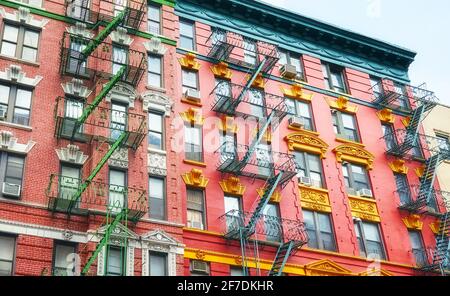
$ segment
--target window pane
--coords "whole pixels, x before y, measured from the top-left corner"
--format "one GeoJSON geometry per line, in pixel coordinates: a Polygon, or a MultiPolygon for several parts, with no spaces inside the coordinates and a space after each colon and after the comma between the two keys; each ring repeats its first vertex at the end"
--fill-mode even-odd
{"type": "Polygon", "coordinates": [[[228,213],[232,211],[240,211],[240,205],[239,198],[235,197],[225,196],[224,201],[225,199],[225,213],[228,213]]]}
{"type": "Polygon", "coordinates": [[[153,132],[149,132],[148,137],[149,141],[148,143],[150,147],[156,149],[160,149],[160,151],[163,147],[162,146],[162,134],[153,132]]]}
{"type": "Polygon", "coordinates": [[[125,186],[125,172],[121,171],[114,170],[110,170],[110,184],[112,184],[120,186],[125,186]]]}
{"type": "Polygon", "coordinates": [[[423,249],[423,246],[421,236],[419,232],[414,231],[410,231],[409,234],[411,242],[412,248],[413,249],[423,249]]]}
{"type": "Polygon", "coordinates": [[[344,85],[343,78],[341,73],[334,70],[331,74],[331,78],[333,86],[339,90],[344,90],[344,85]]]}
{"type": "Polygon", "coordinates": [[[164,181],[163,179],[155,178],[150,178],[149,181],[149,190],[150,196],[154,198],[163,199],[164,197],[164,181]]]}
{"type": "Polygon", "coordinates": [[[282,66],[283,65],[287,64],[287,57],[286,53],[282,52],[278,53],[280,54],[279,62],[282,66]]]}
{"type": "Polygon", "coordinates": [[[193,89],[197,89],[197,73],[192,71],[184,71],[183,69],[182,74],[182,82],[183,86],[188,87],[193,89]]]}
{"type": "Polygon", "coordinates": [[[122,267],[121,250],[119,249],[111,248],[108,251],[107,275],[121,275],[122,273],[122,267]]]}
{"type": "Polygon", "coordinates": [[[0,84],[0,104],[3,104],[8,105],[9,100],[10,88],[9,86],[4,85],[0,84]]]}
{"type": "Polygon", "coordinates": [[[355,129],[354,118],[354,117],[355,116],[344,113],[340,113],[342,114],[342,118],[343,124],[345,128],[354,129],[355,129]]]}
{"type": "Polygon", "coordinates": [[[2,45],[1,46],[1,54],[3,54],[9,56],[15,56],[16,46],[16,44],[11,43],[3,41],[2,45]]]}
{"type": "Polygon", "coordinates": [[[163,131],[162,126],[162,116],[161,114],[153,113],[149,113],[149,129],[152,131],[158,132],[162,132],[163,131]]]}
{"type": "Polygon", "coordinates": [[[0,236],[0,260],[13,261],[15,242],[15,238],[13,237],[0,236]]]}
{"type": "Polygon", "coordinates": [[[167,256],[164,254],[157,254],[154,253],[150,254],[150,273],[149,271],[150,276],[166,276],[166,266],[167,256]]]}
{"type": "Polygon", "coordinates": [[[149,5],[148,8],[148,19],[159,22],[160,20],[160,7],[152,5],[149,5]]]}
{"type": "Polygon", "coordinates": [[[318,213],[319,228],[321,232],[326,232],[331,233],[332,231],[330,219],[329,215],[322,214],[318,213]]]}
{"type": "Polygon", "coordinates": [[[39,33],[35,32],[36,31],[25,30],[24,39],[24,45],[35,48],[37,48],[38,44],[39,33]]]}
{"type": "Polygon", "coordinates": [[[294,115],[298,115],[296,114],[295,101],[292,99],[286,98],[285,103],[286,101],[287,109],[288,113],[294,115]]]}
{"type": "Polygon", "coordinates": [[[316,172],[321,172],[321,161],[319,156],[310,154],[306,154],[308,155],[308,161],[310,170],[316,172]]]}
{"type": "Polygon", "coordinates": [[[364,233],[366,240],[374,241],[379,242],[381,241],[379,232],[378,225],[374,224],[367,223],[363,223],[364,233]]]}
{"type": "Polygon", "coordinates": [[[70,259],[69,255],[75,253],[75,250],[73,246],[71,246],[59,244],[55,245],[55,258],[54,267],[66,269],[68,265],[72,263],[72,261],[68,261],[68,259],[70,259]]]}
{"type": "Polygon", "coordinates": [[[194,43],[192,38],[188,37],[181,36],[180,39],[180,47],[189,50],[193,50],[194,48],[194,43]]]}
{"type": "Polygon", "coordinates": [[[25,109],[17,108],[14,109],[13,123],[19,124],[22,125],[29,125],[29,123],[30,111],[25,109]]]}
{"type": "Polygon", "coordinates": [[[298,102],[299,112],[301,116],[307,118],[311,118],[310,109],[309,104],[302,102],[298,102]]]}
{"type": "Polygon", "coordinates": [[[22,59],[29,61],[36,61],[37,55],[37,50],[32,48],[27,47],[23,47],[22,54],[22,59]]]}
{"type": "Polygon", "coordinates": [[[158,87],[162,87],[162,83],[161,76],[158,74],[148,73],[148,84],[151,86],[158,87]]]}
{"type": "Polygon", "coordinates": [[[151,72],[160,74],[161,72],[161,58],[156,56],[149,55],[148,57],[149,71],[151,72]]]}
{"type": "Polygon", "coordinates": [[[8,25],[5,24],[4,31],[3,40],[5,40],[9,41],[13,43],[17,43],[19,29],[16,27],[8,25]]]}
{"type": "Polygon", "coordinates": [[[193,25],[192,23],[188,23],[181,21],[180,22],[180,35],[193,38],[194,36],[194,30],[193,25]]]}
{"type": "Polygon", "coordinates": [[[22,158],[9,155],[8,158],[5,181],[6,182],[14,184],[21,185],[23,170],[24,159],[22,158]]]}
{"type": "Polygon", "coordinates": [[[28,109],[30,108],[31,102],[32,92],[27,90],[21,89],[17,89],[16,106],[28,109]]]}

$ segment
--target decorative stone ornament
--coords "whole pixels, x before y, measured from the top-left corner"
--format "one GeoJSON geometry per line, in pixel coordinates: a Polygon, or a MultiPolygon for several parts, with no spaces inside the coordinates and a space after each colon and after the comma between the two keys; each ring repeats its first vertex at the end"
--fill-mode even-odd
{"type": "Polygon", "coordinates": [[[170,112],[172,111],[173,102],[167,96],[157,92],[149,91],[141,95],[141,97],[143,101],[143,106],[145,110],[147,110],[151,109],[160,111],[164,112],[166,117],[170,116],[170,112]]]}
{"type": "MultiPolygon", "coordinates": [[[[280,203],[281,201],[282,196],[280,191],[276,190],[277,191],[274,191],[270,199],[270,202],[275,203],[280,203]]],[[[256,190],[258,191],[257,192],[260,197],[261,199],[265,193],[267,189],[265,188],[260,188],[256,190]]]]}
{"type": "Polygon", "coordinates": [[[354,114],[358,111],[358,106],[351,104],[349,104],[349,98],[348,98],[344,96],[341,96],[336,99],[326,98],[328,99],[326,99],[330,107],[330,108],[339,110],[345,112],[354,114]]]}
{"type": "Polygon", "coordinates": [[[148,52],[159,55],[163,56],[166,53],[167,49],[162,43],[160,39],[156,37],[152,37],[149,41],[145,42],[144,41],[144,46],[148,52]]]}
{"type": "Polygon", "coordinates": [[[5,69],[5,71],[1,72],[0,70],[0,80],[4,80],[13,82],[14,83],[18,83],[23,84],[34,87],[38,85],[38,84],[42,79],[43,77],[38,75],[33,78],[29,77],[26,77],[26,73],[22,71],[21,67],[17,65],[10,65],[10,67],[5,69]]]}
{"type": "Polygon", "coordinates": [[[0,150],[18,153],[19,154],[25,154],[29,153],[36,143],[35,141],[29,140],[27,144],[22,144],[18,143],[18,140],[11,131],[1,130],[0,133],[0,150]]]}
{"type": "Polygon", "coordinates": [[[408,216],[402,219],[402,220],[407,228],[411,230],[419,230],[421,231],[423,227],[423,223],[421,220],[421,216],[416,214],[412,214],[408,216]]]}
{"type": "Polygon", "coordinates": [[[122,148],[118,149],[113,153],[108,161],[108,164],[113,167],[119,168],[123,168],[127,169],[128,167],[128,149],[126,148],[122,148]]]}
{"type": "Polygon", "coordinates": [[[21,6],[16,10],[11,13],[7,12],[6,12],[4,8],[0,8],[0,16],[5,19],[15,22],[20,22],[20,23],[39,28],[43,28],[50,21],[47,19],[43,18],[40,20],[35,19],[33,14],[30,13],[30,9],[26,7],[21,6]]]}
{"type": "Polygon", "coordinates": [[[326,153],[329,147],[329,145],[315,134],[308,131],[299,131],[301,132],[292,133],[285,137],[288,144],[288,149],[291,151],[303,151],[312,153],[319,154],[322,159],[326,158],[326,153]]]}
{"type": "Polygon", "coordinates": [[[83,81],[80,79],[73,78],[70,82],[62,83],[61,85],[65,93],[68,94],[84,98],[86,98],[90,95],[92,91],[85,86],[83,85],[83,81]]]}
{"type": "Polygon", "coordinates": [[[199,62],[197,61],[196,56],[196,55],[192,53],[185,53],[187,54],[183,57],[179,59],[179,64],[180,62],[181,67],[185,69],[198,71],[199,70],[201,66],[199,62]]]}
{"type": "Polygon", "coordinates": [[[137,97],[137,93],[135,89],[131,86],[127,84],[119,82],[113,88],[108,94],[106,98],[107,103],[113,101],[111,100],[118,101],[128,104],[130,108],[134,108],[134,104],[135,100],[137,97]]]}
{"type": "Polygon", "coordinates": [[[234,117],[227,116],[223,116],[220,122],[219,129],[224,135],[229,134],[237,134],[239,128],[236,122],[234,117]]]}
{"type": "Polygon", "coordinates": [[[204,174],[203,176],[203,171],[198,169],[192,169],[191,171],[186,173],[182,175],[183,181],[184,181],[186,185],[193,187],[200,188],[206,188],[209,182],[209,179],[205,178],[204,174]]]}
{"type": "Polygon", "coordinates": [[[194,108],[190,108],[184,112],[180,113],[180,115],[183,120],[184,121],[193,125],[203,125],[205,118],[201,116],[200,110],[194,108]]]}
{"type": "Polygon", "coordinates": [[[153,151],[148,151],[147,158],[148,156],[148,173],[152,175],[165,176],[167,175],[167,171],[166,154],[158,151],[155,151],[151,150],[153,151]]]}
{"type": "Polygon", "coordinates": [[[286,88],[282,86],[281,85],[281,90],[285,96],[294,99],[306,101],[311,101],[314,95],[315,94],[307,94],[305,93],[302,85],[297,83],[293,84],[290,88],[286,88]]]}
{"type": "Polygon", "coordinates": [[[311,210],[316,211],[330,213],[332,211],[328,193],[326,190],[299,185],[299,194],[301,201],[302,208],[311,210]]]}
{"type": "Polygon", "coordinates": [[[228,64],[224,62],[219,62],[218,64],[211,66],[211,70],[216,78],[224,79],[227,80],[231,80],[232,75],[232,71],[228,68],[228,64]]]}
{"type": "Polygon", "coordinates": [[[373,154],[358,145],[350,144],[345,144],[337,147],[332,151],[335,152],[337,160],[340,164],[341,162],[346,161],[353,163],[365,165],[368,170],[373,169],[373,163],[375,158],[373,154]]]}
{"type": "Polygon", "coordinates": [[[405,160],[401,159],[397,159],[387,165],[391,168],[393,172],[401,174],[407,174],[409,169],[408,168],[405,164],[405,160]]]}
{"type": "Polygon", "coordinates": [[[112,41],[118,44],[123,44],[121,45],[129,46],[132,44],[133,40],[127,33],[127,31],[126,29],[122,27],[119,27],[109,35],[112,41]]]}
{"type": "Polygon", "coordinates": [[[90,32],[87,28],[86,24],[81,22],[76,22],[74,26],[71,26],[66,29],[70,34],[80,36],[87,38],[91,38],[95,35],[94,34],[90,32]]]}
{"type": "Polygon", "coordinates": [[[87,161],[88,157],[88,156],[83,153],[78,146],[70,144],[68,144],[66,148],[56,149],[55,150],[60,161],[65,162],[76,164],[82,166],[87,161]]]}
{"type": "Polygon", "coordinates": [[[395,122],[395,117],[393,114],[392,110],[386,108],[377,112],[377,115],[381,122],[392,124],[395,122]]]}
{"type": "Polygon", "coordinates": [[[245,192],[246,188],[243,184],[240,183],[240,179],[239,178],[234,176],[230,176],[229,178],[221,181],[219,183],[223,191],[228,194],[238,196],[243,196],[245,192]]]}
{"type": "Polygon", "coordinates": [[[349,200],[351,209],[352,216],[357,217],[363,220],[374,222],[380,222],[381,220],[377,206],[376,200],[352,196],[348,196],[349,200]]]}

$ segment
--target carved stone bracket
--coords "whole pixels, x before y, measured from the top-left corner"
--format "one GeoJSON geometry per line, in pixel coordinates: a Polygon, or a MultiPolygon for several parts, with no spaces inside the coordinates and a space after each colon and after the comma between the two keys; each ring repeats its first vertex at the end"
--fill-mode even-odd
{"type": "Polygon", "coordinates": [[[156,37],[152,37],[149,41],[145,42],[144,41],[144,46],[148,52],[152,54],[163,55],[166,53],[167,49],[162,43],[160,39],[156,37]]]}
{"type": "Polygon", "coordinates": [[[5,69],[5,71],[0,71],[0,80],[4,80],[13,82],[14,83],[18,83],[28,85],[33,87],[37,86],[40,81],[41,81],[43,77],[38,75],[33,78],[29,77],[26,77],[26,73],[22,71],[21,67],[17,65],[10,65],[10,67],[5,69]]]}
{"type": "Polygon", "coordinates": [[[36,143],[35,141],[29,140],[26,144],[22,144],[18,143],[18,139],[14,136],[12,132],[4,130],[0,130],[0,150],[19,153],[20,154],[25,154],[29,153],[36,143]]]}
{"type": "Polygon", "coordinates": [[[156,151],[149,151],[148,154],[148,170],[149,174],[153,175],[162,176],[166,176],[167,174],[167,165],[166,158],[167,158],[165,153],[161,153],[156,151]]]}
{"type": "Polygon", "coordinates": [[[88,158],[88,155],[84,155],[83,151],[80,150],[78,146],[70,144],[68,144],[66,148],[56,149],[55,150],[57,154],[60,161],[72,163],[79,165],[84,165],[88,158]]]}

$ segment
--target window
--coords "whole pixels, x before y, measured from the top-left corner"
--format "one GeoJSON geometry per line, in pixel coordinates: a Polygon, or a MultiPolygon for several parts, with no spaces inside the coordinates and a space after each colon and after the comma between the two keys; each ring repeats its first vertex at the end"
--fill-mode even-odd
{"type": "Polygon", "coordinates": [[[406,175],[398,173],[394,174],[396,185],[397,190],[400,200],[401,204],[403,205],[408,203],[411,202],[411,193],[409,184],[406,175]]]}
{"type": "MultiPolygon", "coordinates": [[[[80,175],[81,177],[81,171],[80,167],[77,167],[66,164],[61,164],[61,175],[59,185],[59,193],[58,198],[65,200],[72,200],[75,194],[78,190],[81,184],[80,175]]],[[[79,199],[75,207],[79,207],[80,201],[79,199]]]]}
{"type": "Polygon", "coordinates": [[[251,106],[251,114],[256,117],[260,118],[264,118],[266,113],[265,111],[264,104],[264,96],[263,92],[258,90],[252,89],[251,88],[248,92],[249,98],[249,103],[251,106]]]}
{"type": "Polygon", "coordinates": [[[190,262],[190,266],[191,276],[209,276],[210,274],[210,267],[208,262],[201,261],[195,260],[191,260],[190,262]]]}
{"type": "Polygon", "coordinates": [[[335,133],[338,137],[342,137],[344,139],[356,142],[360,142],[360,140],[355,115],[344,113],[334,109],[332,111],[332,117],[333,125],[335,133]]]}
{"type": "Polygon", "coordinates": [[[335,65],[332,65],[324,63],[323,65],[322,63],[322,69],[325,81],[325,85],[327,89],[343,93],[347,93],[347,91],[344,78],[343,68],[340,67],[335,65]]]}
{"type": "Polygon", "coordinates": [[[366,168],[362,166],[349,163],[343,163],[343,173],[347,190],[350,195],[356,195],[358,191],[363,190],[361,189],[366,189],[370,190],[371,188],[368,177],[368,174],[366,168]]]}
{"type": "Polygon", "coordinates": [[[85,40],[71,36],[70,46],[69,53],[69,60],[67,64],[67,71],[71,73],[83,75],[87,75],[87,64],[86,60],[83,55],[82,52],[86,47],[87,40],[85,40]]]}
{"type": "Polygon", "coordinates": [[[198,76],[198,72],[194,71],[188,71],[183,69],[182,72],[182,90],[184,94],[188,89],[197,90],[199,89],[198,76]]]}
{"type": "Polygon", "coordinates": [[[162,57],[157,55],[150,55],[149,53],[148,58],[148,85],[159,88],[163,87],[162,80],[162,57]]]}
{"type": "Polygon", "coordinates": [[[331,251],[336,251],[336,247],[334,235],[332,226],[330,218],[330,215],[306,210],[303,210],[303,215],[305,224],[309,239],[308,243],[308,247],[315,249],[319,249],[331,251]]]}
{"type": "Polygon", "coordinates": [[[405,85],[395,82],[394,83],[394,88],[396,93],[398,94],[397,103],[399,106],[400,107],[404,109],[410,110],[409,98],[408,95],[405,85]]]}
{"type": "Polygon", "coordinates": [[[15,237],[11,236],[4,235],[0,235],[0,276],[9,276],[13,275],[14,271],[15,249],[16,242],[15,241],[15,237]]]}
{"type": "Polygon", "coordinates": [[[242,267],[230,267],[230,276],[245,276],[244,272],[243,271],[242,267]]]}
{"type": "Polygon", "coordinates": [[[124,274],[124,269],[125,255],[124,248],[107,246],[107,256],[106,269],[107,267],[106,274],[108,276],[123,276],[124,274]]]}
{"type": "Polygon", "coordinates": [[[427,264],[428,262],[427,255],[423,242],[422,236],[420,232],[416,231],[409,231],[409,235],[412,248],[412,252],[414,256],[417,266],[423,266],[427,264]]]}
{"type": "Polygon", "coordinates": [[[153,34],[160,35],[161,33],[161,6],[153,4],[148,4],[148,31],[153,34]]]}
{"type": "Polygon", "coordinates": [[[280,242],[282,238],[282,230],[281,228],[279,208],[277,204],[269,203],[264,207],[263,213],[263,221],[266,234],[266,240],[270,242],[280,242]]]}
{"type": "Polygon", "coordinates": [[[69,2],[67,5],[67,15],[73,18],[79,19],[85,21],[89,21],[90,15],[90,1],[88,0],[76,0],[69,2]]]}
{"type": "Polygon", "coordinates": [[[120,212],[126,206],[127,200],[126,201],[127,194],[127,190],[126,186],[127,183],[126,172],[121,170],[110,169],[109,174],[109,196],[108,205],[112,212],[116,213],[120,212]]]}
{"type": "Polygon", "coordinates": [[[383,134],[385,141],[387,150],[389,151],[396,147],[397,145],[396,137],[393,126],[392,124],[382,124],[382,128],[383,134]]]}
{"type": "Polygon", "coordinates": [[[18,2],[23,2],[21,3],[27,4],[31,6],[41,7],[42,5],[42,0],[18,0],[18,2]]]}
{"type": "Polygon", "coordinates": [[[76,245],[64,242],[55,242],[54,246],[53,263],[53,276],[70,276],[75,275],[75,267],[76,267],[75,263],[76,245]]]}
{"type": "Polygon", "coordinates": [[[227,230],[232,231],[230,230],[239,229],[237,228],[241,226],[240,220],[241,215],[241,202],[240,198],[232,196],[225,196],[224,199],[225,208],[226,220],[227,230]]]}
{"type": "Polygon", "coordinates": [[[164,114],[157,112],[153,111],[149,111],[148,126],[149,131],[148,132],[148,143],[149,147],[155,149],[160,150],[164,150],[165,145],[164,144],[164,114]]]}
{"type": "Polygon", "coordinates": [[[377,99],[378,99],[382,96],[383,92],[383,89],[382,82],[381,78],[370,76],[370,82],[374,97],[377,99]]]}
{"type": "Polygon", "coordinates": [[[22,125],[28,126],[30,122],[30,114],[32,94],[32,90],[21,87],[14,84],[4,84],[0,83],[0,121],[6,121],[22,125]]]}
{"type": "Polygon", "coordinates": [[[288,113],[300,119],[304,129],[312,131],[316,130],[315,129],[313,121],[311,106],[311,104],[309,103],[304,102],[286,98],[286,102],[288,109],[288,113]]]}
{"type": "Polygon", "coordinates": [[[301,177],[306,177],[310,178],[311,184],[315,187],[324,188],[322,163],[320,157],[320,156],[303,152],[295,152],[294,154],[297,166],[298,174],[296,175],[300,178],[301,177]]]}
{"type": "Polygon", "coordinates": [[[115,17],[119,15],[123,10],[124,12],[126,5],[127,7],[127,1],[129,0],[114,0],[114,15],[115,17]]]}
{"type": "Polygon", "coordinates": [[[203,158],[202,135],[202,126],[191,126],[185,125],[185,156],[187,160],[195,161],[199,162],[203,162],[203,158]]]}
{"type": "Polygon", "coordinates": [[[149,275],[152,276],[166,276],[168,275],[167,266],[167,254],[163,253],[153,252],[149,252],[149,275]]]}
{"type": "Polygon", "coordinates": [[[290,52],[286,52],[280,51],[280,56],[279,63],[282,65],[289,64],[295,66],[297,71],[297,75],[295,79],[304,81],[305,79],[303,64],[300,53],[298,54],[290,52]]]}
{"type": "Polygon", "coordinates": [[[416,138],[412,148],[412,155],[417,158],[423,159],[424,157],[423,155],[421,141],[420,136],[416,137],[416,138]]]}
{"type": "Polygon", "coordinates": [[[436,135],[436,138],[439,146],[439,150],[442,152],[450,151],[450,145],[449,136],[447,135],[436,135]]]}
{"type": "Polygon", "coordinates": [[[243,42],[244,50],[244,62],[248,64],[250,66],[255,66],[258,60],[257,49],[257,45],[255,41],[250,39],[246,39],[244,36],[244,44],[243,42]]]}
{"type": "Polygon", "coordinates": [[[266,176],[266,177],[271,175],[273,166],[272,153],[271,146],[267,144],[263,143],[258,143],[255,150],[257,163],[258,167],[258,171],[261,176],[266,176]]]}
{"type": "Polygon", "coordinates": [[[221,134],[220,137],[221,144],[220,144],[222,156],[227,159],[232,159],[236,157],[237,151],[237,135],[235,134],[221,134]]]}
{"type": "Polygon", "coordinates": [[[2,193],[1,195],[6,198],[19,198],[21,193],[22,187],[24,164],[24,157],[8,153],[1,152],[0,157],[0,180],[3,181],[0,188],[2,193]]]}
{"type": "Polygon", "coordinates": [[[195,27],[194,22],[188,21],[189,20],[180,19],[179,26],[180,24],[180,47],[189,50],[196,50],[195,31],[195,27]]]}
{"type": "Polygon", "coordinates": [[[378,224],[365,222],[361,221],[357,221],[355,224],[355,230],[357,237],[359,247],[360,255],[364,257],[378,258],[382,260],[386,259],[383,243],[381,239],[380,229],[378,224]]]}
{"type": "Polygon", "coordinates": [[[150,218],[161,220],[166,220],[166,208],[165,179],[161,178],[151,177],[149,179],[149,212],[150,218]]]}
{"type": "Polygon", "coordinates": [[[204,196],[204,192],[203,190],[187,188],[187,227],[194,228],[204,230],[205,228],[205,215],[204,196]]]}
{"type": "Polygon", "coordinates": [[[37,58],[38,47],[39,37],[39,32],[22,26],[18,26],[6,23],[5,22],[2,40],[0,53],[4,55],[14,57],[28,61],[36,62],[37,58]]]}
{"type": "Polygon", "coordinates": [[[115,102],[111,102],[111,122],[110,126],[111,132],[111,137],[113,140],[117,140],[120,136],[126,129],[127,123],[127,105],[115,102]]]}
{"type": "MultiPolygon", "coordinates": [[[[127,65],[128,61],[128,48],[121,46],[117,45],[113,45],[113,56],[112,73],[113,75],[117,74],[122,67],[127,65]]],[[[126,74],[125,72],[124,75],[126,74]]]]}

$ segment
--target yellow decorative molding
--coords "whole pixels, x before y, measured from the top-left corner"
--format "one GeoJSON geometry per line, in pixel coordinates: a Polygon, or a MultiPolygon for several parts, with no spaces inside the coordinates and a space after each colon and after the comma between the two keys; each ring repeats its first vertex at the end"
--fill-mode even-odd
{"type": "Polygon", "coordinates": [[[410,123],[411,119],[411,117],[406,117],[405,119],[404,117],[401,121],[405,127],[408,127],[410,123]]]}
{"type": "Polygon", "coordinates": [[[201,116],[200,110],[193,108],[189,108],[189,109],[185,111],[180,113],[180,115],[183,120],[184,121],[189,123],[192,125],[203,125],[204,121],[205,121],[204,117],[201,116]]]}
{"type": "Polygon", "coordinates": [[[422,167],[417,167],[415,170],[416,175],[420,178],[422,177],[425,171],[426,167],[425,165],[420,166],[422,167]]]}
{"type": "Polygon", "coordinates": [[[221,117],[221,121],[219,125],[219,130],[223,132],[223,134],[237,134],[237,133],[239,129],[238,125],[235,122],[235,117],[225,116],[222,118],[221,117]]]}
{"type": "Polygon", "coordinates": [[[324,259],[305,265],[305,274],[308,276],[349,276],[353,275],[351,271],[341,266],[329,259],[324,259]]]}
{"type": "Polygon", "coordinates": [[[365,145],[361,143],[353,141],[347,139],[339,138],[335,138],[336,142],[344,143],[349,144],[350,144],[361,147],[361,148],[365,148],[365,145]]]}
{"type": "Polygon", "coordinates": [[[192,165],[203,167],[207,167],[207,164],[206,163],[190,160],[184,159],[183,162],[187,164],[192,165]]]}
{"type": "Polygon", "coordinates": [[[437,235],[440,233],[440,221],[438,220],[434,221],[433,223],[429,224],[430,229],[431,229],[434,234],[437,235]]]}
{"type": "MultiPolygon", "coordinates": [[[[262,142],[267,144],[271,144],[272,140],[272,134],[270,130],[271,129],[267,129],[264,135],[263,136],[262,140],[263,140],[262,142]]],[[[258,128],[255,128],[253,133],[253,137],[256,137],[258,132],[258,128]]]]}
{"type": "Polygon", "coordinates": [[[178,60],[182,68],[191,70],[195,70],[197,71],[199,70],[201,66],[199,62],[196,59],[196,55],[192,53],[186,53],[185,56],[179,59],[178,60]]]}
{"type": "Polygon", "coordinates": [[[345,144],[337,147],[332,151],[336,154],[337,161],[341,163],[341,162],[346,161],[358,164],[365,165],[368,170],[371,170],[373,167],[374,158],[375,158],[373,154],[358,145],[350,144],[345,144]]]}
{"type": "Polygon", "coordinates": [[[412,214],[404,218],[402,218],[402,220],[407,228],[411,230],[422,230],[423,226],[423,222],[419,219],[421,219],[421,216],[416,214],[412,214]]]}
{"type": "Polygon", "coordinates": [[[228,68],[228,64],[224,62],[219,62],[218,64],[211,66],[211,70],[213,73],[215,77],[223,79],[231,80],[232,75],[232,71],[228,68]]]}
{"type": "Polygon", "coordinates": [[[355,114],[358,110],[358,106],[351,104],[349,104],[349,98],[348,98],[344,96],[341,96],[336,99],[328,98],[326,99],[329,105],[332,109],[335,109],[349,113],[355,114]]]}
{"type": "MultiPolygon", "coordinates": [[[[251,86],[251,87],[255,88],[264,89],[265,87],[265,83],[264,78],[262,74],[263,73],[259,73],[254,81],[251,86]]],[[[247,79],[248,81],[251,77],[251,75],[247,75],[247,79]]]]}
{"type": "Polygon", "coordinates": [[[388,163],[389,167],[391,168],[393,172],[407,175],[409,169],[405,164],[405,160],[399,159],[397,159],[392,162],[388,163]]]}
{"type": "Polygon", "coordinates": [[[182,177],[186,185],[193,187],[200,188],[204,188],[208,185],[209,179],[205,178],[204,174],[203,176],[203,171],[199,169],[192,169],[191,171],[186,173],[182,175],[182,177]]]}
{"type": "Polygon", "coordinates": [[[375,269],[374,267],[374,269],[367,271],[362,272],[357,275],[361,276],[395,276],[392,273],[383,269],[375,269]]]}
{"type": "Polygon", "coordinates": [[[181,102],[192,105],[197,107],[201,107],[203,106],[201,102],[197,100],[193,100],[188,97],[182,97],[181,100],[181,102]]]}
{"type": "Polygon", "coordinates": [[[331,206],[329,198],[329,193],[327,190],[309,187],[304,186],[299,184],[299,193],[302,208],[310,210],[322,212],[331,213],[331,206]]]}
{"type": "Polygon", "coordinates": [[[349,200],[351,209],[353,217],[358,217],[363,220],[375,222],[379,222],[381,221],[378,210],[376,201],[374,200],[348,195],[349,200]]]}
{"type": "Polygon", "coordinates": [[[238,177],[230,176],[229,178],[221,181],[219,183],[224,193],[233,195],[238,196],[243,196],[245,192],[246,188],[243,184],[240,183],[240,179],[238,177]]]}
{"type": "Polygon", "coordinates": [[[301,131],[289,134],[285,139],[288,145],[288,149],[291,151],[295,150],[308,152],[316,154],[319,154],[322,159],[326,158],[326,153],[328,149],[329,145],[318,137],[317,134],[306,131],[301,131]]]}
{"type": "Polygon", "coordinates": [[[381,122],[393,124],[395,121],[395,117],[392,110],[386,108],[377,112],[377,115],[381,122]]]}
{"type": "MultiPolygon", "coordinates": [[[[270,199],[270,202],[276,203],[280,203],[282,198],[281,193],[280,191],[276,190],[272,195],[270,199]]],[[[257,191],[258,195],[262,198],[267,189],[263,188],[258,188],[257,191]]]]}
{"type": "Polygon", "coordinates": [[[283,94],[287,97],[294,99],[306,101],[311,101],[314,95],[315,94],[305,94],[304,91],[303,86],[299,84],[293,84],[290,88],[286,88],[282,86],[280,87],[283,94]]]}
{"type": "Polygon", "coordinates": [[[183,227],[183,231],[192,232],[202,234],[210,235],[219,237],[223,237],[223,233],[215,232],[204,230],[198,229],[187,227],[183,227]]]}

